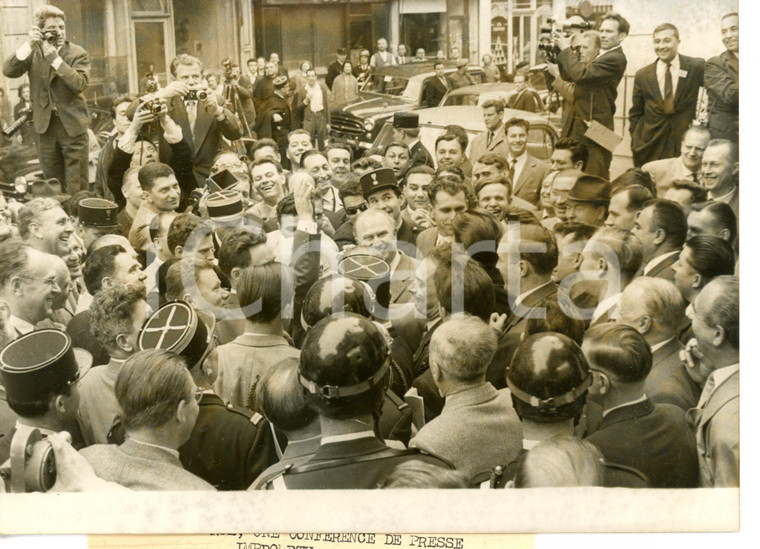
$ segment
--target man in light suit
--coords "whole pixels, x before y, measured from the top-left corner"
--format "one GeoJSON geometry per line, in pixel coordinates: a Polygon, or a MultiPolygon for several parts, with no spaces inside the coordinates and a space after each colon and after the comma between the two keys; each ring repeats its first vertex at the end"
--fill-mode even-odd
{"type": "Polygon", "coordinates": [[[673,282],[675,274],[671,267],[677,260],[687,236],[687,221],[682,209],[677,203],[663,199],[655,199],[648,202],[637,216],[632,232],[642,242],[643,266],[643,276],[662,278],[673,282]]]}
{"type": "Polygon", "coordinates": [[[432,208],[432,215],[436,225],[421,232],[416,239],[417,259],[421,259],[427,256],[430,252],[441,244],[453,242],[453,219],[456,214],[467,209],[468,205],[468,195],[469,191],[462,180],[458,178],[448,176],[434,179],[428,188],[432,208]]]}
{"type": "Polygon", "coordinates": [[[473,138],[471,143],[470,154],[473,163],[477,163],[482,156],[489,153],[493,153],[505,158],[509,152],[506,136],[503,129],[504,103],[497,99],[492,99],[482,103],[483,118],[487,129],[473,138]]]}
{"type": "Polygon", "coordinates": [[[89,141],[87,132],[89,120],[84,93],[89,84],[90,62],[88,53],[81,47],[66,40],[65,13],[57,8],[48,4],[34,11],[34,25],[29,33],[29,39],[7,58],[3,66],[3,74],[10,78],[18,78],[28,73],[31,92],[32,116],[35,131],[38,135],[37,143],[40,162],[45,179],[56,178],[65,185],[66,192],[72,195],[81,190],[87,190],[89,181],[88,168],[89,141]],[[54,33],[50,40],[43,39],[43,33],[54,33]]]}
{"type": "MultiPolygon", "coordinates": [[[[181,54],[172,60],[170,68],[174,81],[157,92],[154,97],[166,100],[168,104],[169,115],[182,129],[183,139],[193,151],[192,159],[194,174],[199,187],[204,186],[211,171],[211,167],[218,152],[223,146],[223,137],[230,141],[238,139],[242,136],[242,128],[236,115],[224,106],[224,99],[212,91],[203,89],[203,67],[200,60],[187,54],[181,54]],[[205,99],[192,99],[188,95],[192,90],[208,92],[205,99]]],[[[172,149],[162,135],[160,143],[160,155],[167,163],[171,163],[172,149]]]]}
{"type": "Polygon", "coordinates": [[[199,412],[198,400],[199,394],[183,359],[171,352],[160,350],[139,351],[125,362],[116,380],[115,393],[122,412],[121,418],[126,431],[126,439],[121,445],[97,444],[82,450],[81,455],[85,457],[99,477],[134,490],[214,490],[212,485],[183,469],[179,456],[178,448],[189,439],[199,412]]]}
{"type": "Polygon", "coordinates": [[[651,161],[643,165],[642,169],[650,175],[655,185],[658,197],[664,197],[665,193],[672,187],[674,180],[690,180],[698,184],[703,154],[710,139],[710,131],[701,126],[693,126],[684,133],[680,148],[680,156],[651,161]]]}
{"type": "Polygon", "coordinates": [[[558,59],[560,75],[565,81],[575,83],[570,111],[563,127],[562,136],[577,139],[589,147],[589,158],[586,169],[588,173],[607,178],[613,153],[585,136],[589,121],[596,121],[610,130],[614,131],[614,119],[618,86],[624,74],[628,62],[620,45],[629,32],[630,26],[627,20],[617,14],[608,14],[603,19],[600,28],[601,49],[599,55],[589,63],[582,63],[571,46],[571,39],[556,31],[554,37],[555,41],[561,49],[558,59]]]}
{"type": "Polygon", "coordinates": [[[410,442],[410,446],[449,461],[460,471],[470,476],[516,458],[521,449],[522,431],[519,419],[514,410],[508,389],[497,390],[485,380],[486,370],[496,351],[497,339],[495,332],[482,320],[473,316],[446,320],[432,335],[430,345],[430,365],[434,382],[446,399],[441,415],[425,425],[410,442]]]}
{"type": "Polygon", "coordinates": [[[512,182],[512,194],[529,202],[536,207],[540,197],[540,191],[543,181],[550,169],[549,164],[530,155],[527,151],[529,124],[524,119],[513,118],[505,123],[505,131],[508,148],[507,160],[509,168],[509,175],[512,182]]]}
{"type": "Polygon", "coordinates": [[[693,312],[691,316],[696,345],[687,347],[687,361],[698,380],[706,380],[697,407],[689,411],[688,416],[696,433],[700,473],[700,487],[739,487],[739,282],[736,276],[721,276],[712,281],[702,290],[694,303],[693,312]]]}
{"type": "Polygon", "coordinates": [[[586,439],[598,447],[606,459],[641,471],[648,477],[654,488],[690,488],[698,486],[698,464],[695,440],[690,430],[683,410],[670,404],[656,404],[644,393],[645,382],[652,365],[651,351],[644,337],[632,327],[616,323],[607,323],[590,328],[585,334],[582,348],[594,377],[588,396],[599,398],[603,407],[601,423],[586,439]]]}
{"type": "Polygon", "coordinates": [[[738,54],[739,46],[739,19],[737,13],[730,13],[723,17],[721,23],[722,41],[726,47],[726,51],[708,60],[705,69],[704,82],[709,98],[709,122],[708,126],[712,137],[728,139],[738,143],[739,131],[739,84],[738,80],[739,64],[738,54]]]}
{"type": "Polygon", "coordinates": [[[638,167],[650,161],[673,157],[678,153],[678,147],[683,135],[696,115],[696,107],[699,89],[703,82],[704,70],[704,59],[684,56],[677,53],[680,41],[678,30],[673,24],[665,23],[656,27],[653,34],[654,48],[658,58],[655,62],[639,70],[634,79],[632,105],[629,112],[630,129],[634,166],[638,167]]]}
{"type": "Polygon", "coordinates": [[[725,203],[729,205],[739,220],[739,170],[738,147],[736,143],[725,139],[713,139],[708,144],[703,155],[700,178],[703,185],[707,190],[709,199],[725,203]]]}
{"type": "Polygon", "coordinates": [[[651,402],[673,404],[686,412],[697,404],[701,389],[689,374],[680,356],[680,351],[684,348],[678,339],[678,327],[683,325],[686,304],[674,284],[666,280],[644,276],[636,279],[623,291],[621,298],[621,314],[619,322],[632,327],[644,336],[652,351],[652,368],[645,382],[644,390],[651,402]]]}

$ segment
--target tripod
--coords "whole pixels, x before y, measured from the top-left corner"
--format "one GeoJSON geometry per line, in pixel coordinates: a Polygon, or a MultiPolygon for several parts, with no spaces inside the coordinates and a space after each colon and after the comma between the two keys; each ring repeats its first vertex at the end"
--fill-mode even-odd
{"type": "Polygon", "coordinates": [[[244,109],[243,109],[239,94],[237,87],[240,84],[233,84],[230,79],[226,79],[224,84],[223,95],[226,101],[232,105],[232,110],[236,113],[243,123],[244,137],[252,137],[251,129],[244,109]]]}

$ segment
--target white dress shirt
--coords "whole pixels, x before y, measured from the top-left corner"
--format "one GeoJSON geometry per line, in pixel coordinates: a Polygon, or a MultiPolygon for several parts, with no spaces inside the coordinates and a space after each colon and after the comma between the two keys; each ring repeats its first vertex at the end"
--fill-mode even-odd
{"type": "MultiPolygon", "coordinates": [[[[659,59],[656,61],[656,73],[658,84],[662,98],[665,99],[665,76],[667,65],[659,59]]],[[[677,54],[674,59],[670,63],[670,70],[672,82],[673,97],[675,97],[679,79],[680,67],[680,62],[679,57],[677,54]]]]}
{"type": "Polygon", "coordinates": [[[510,167],[513,160],[517,161],[515,165],[514,172],[514,177],[512,182],[513,186],[518,181],[522,171],[527,161],[527,149],[519,157],[515,158],[510,155],[507,158],[510,167]]]}

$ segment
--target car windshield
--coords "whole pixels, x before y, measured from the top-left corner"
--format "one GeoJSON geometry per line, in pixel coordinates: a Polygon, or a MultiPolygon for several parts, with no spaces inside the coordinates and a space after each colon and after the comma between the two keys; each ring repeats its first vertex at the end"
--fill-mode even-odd
{"type": "Polygon", "coordinates": [[[372,76],[366,81],[361,90],[363,92],[395,96],[401,96],[406,100],[406,90],[410,81],[406,77],[378,74],[372,76]]]}
{"type": "Polygon", "coordinates": [[[471,93],[451,94],[444,100],[443,106],[479,106],[488,101],[494,99],[505,101],[513,93],[509,92],[505,92],[500,94],[494,93],[480,93],[475,92],[471,93]]]}

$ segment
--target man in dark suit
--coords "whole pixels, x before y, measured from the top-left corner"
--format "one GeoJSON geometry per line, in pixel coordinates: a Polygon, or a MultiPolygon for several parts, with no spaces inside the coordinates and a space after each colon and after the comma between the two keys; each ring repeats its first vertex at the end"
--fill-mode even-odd
{"type": "Polygon", "coordinates": [[[588,173],[608,179],[612,152],[585,136],[589,121],[595,121],[614,132],[614,116],[616,108],[617,88],[624,74],[627,61],[620,44],[628,34],[630,27],[628,21],[618,14],[608,14],[602,21],[600,28],[601,49],[599,55],[589,63],[582,63],[570,46],[570,40],[555,30],[555,42],[561,49],[558,59],[560,74],[564,80],[575,84],[571,109],[563,128],[562,136],[577,139],[589,147],[589,157],[586,169],[588,173]]]}
{"type": "Polygon", "coordinates": [[[738,142],[739,108],[739,84],[738,80],[739,64],[738,56],[739,44],[739,21],[737,13],[731,13],[722,17],[721,26],[722,41],[726,47],[726,51],[708,60],[705,67],[704,82],[709,98],[709,127],[712,138],[723,138],[738,142]]]}
{"type": "Polygon", "coordinates": [[[635,166],[640,166],[651,161],[678,156],[680,152],[680,144],[685,131],[696,117],[696,106],[700,87],[703,83],[704,69],[704,60],[678,54],[679,32],[673,24],[665,23],[656,27],[653,34],[655,52],[658,58],[655,62],[639,70],[634,79],[632,104],[629,113],[632,152],[635,166]]]}
{"type": "Polygon", "coordinates": [[[517,118],[512,118],[505,123],[504,130],[506,137],[508,152],[507,160],[510,180],[512,181],[512,195],[530,202],[533,206],[537,206],[540,196],[540,190],[544,179],[550,170],[550,165],[546,162],[538,159],[527,153],[527,148],[529,125],[527,121],[517,118]]]}
{"type": "Polygon", "coordinates": [[[697,486],[699,471],[695,440],[682,409],[669,404],[654,404],[644,392],[645,381],[652,367],[652,355],[644,336],[629,326],[613,323],[607,323],[590,328],[585,334],[582,348],[594,377],[588,396],[601,400],[604,411],[598,429],[585,438],[601,450],[606,459],[640,470],[647,476],[655,488],[689,488],[697,486]]]}
{"type": "Polygon", "coordinates": [[[632,327],[644,336],[652,351],[652,368],[646,379],[644,390],[653,403],[665,403],[677,406],[686,412],[697,404],[701,389],[689,374],[679,354],[684,347],[678,339],[678,329],[684,322],[685,302],[674,284],[666,280],[649,277],[638,277],[624,291],[621,297],[621,314],[619,322],[632,327]]]}
{"type": "MultiPolygon", "coordinates": [[[[193,152],[192,159],[194,173],[199,187],[204,186],[215,157],[223,145],[223,137],[230,141],[238,139],[242,136],[241,124],[233,112],[223,107],[224,99],[210,90],[204,90],[202,82],[203,68],[201,60],[186,54],[181,54],[172,60],[170,68],[174,81],[154,94],[158,98],[165,99],[168,104],[169,115],[182,129],[183,139],[190,147],[193,152]],[[207,91],[206,99],[186,99],[193,89],[196,92],[207,91]]],[[[171,163],[172,151],[171,146],[162,136],[160,143],[160,156],[167,163],[171,163]]]]}
{"type": "Polygon", "coordinates": [[[34,12],[34,25],[29,33],[29,39],[7,58],[3,67],[3,74],[10,78],[18,78],[28,72],[30,85],[34,128],[38,136],[37,143],[40,163],[46,179],[55,178],[64,184],[66,192],[72,195],[81,190],[87,190],[89,182],[88,167],[89,141],[88,137],[89,117],[83,93],[88,86],[90,67],[89,55],[83,48],[66,40],[65,13],[54,6],[45,5],[34,12]]]}
{"type": "Polygon", "coordinates": [[[345,48],[339,47],[336,51],[336,61],[335,61],[329,65],[327,74],[325,78],[325,83],[328,89],[332,90],[332,86],[335,78],[343,72],[344,64],[347,58],[347,52],[345,48]]]}
{"type": "Polygon", "coordinates": [[[288,135],[293,130],[294,124],[293,112],[289,99],[291,91],[287,77],[279,76],[274,79],[274,93],[264,101],[262,105],[257,109],[257,117],[256,132],[259,138],[271,138],[277,143],[280,155],[279,161],[284,165],[288,157],[287,153],[288,147],[288,135]]]}
{"type": "Polygon", "coordinates": [[[445,66],[443,62],[435,62],[434,67],[435,75],[425,83],[423,91],[421,105],[424,107],[437,107],[443,98],[450,90],[454,89],[452,82],[445,74],[445,66]]]}
{"type": "Polygon", "coordinates": [[[671,267],[677,260],[687,236],[687,221],[682,209],[677,203],[663,199],[655,199],[648,202],[637,216],[632,232],[642,243],[642,254],[643,276],[662,278],[673,282],[674,273],[671,267]]]}
{"type": "Polygon", "coordinates": [[[400,112],[394,114],[393,123],[393,140],[405,143],[410,148],[411,156],[410,167],[414,167],[420,165],[426,165],[431,168],[435,168],[433,157],[420,140],[419,114],[412,112],[400,112]]]}

